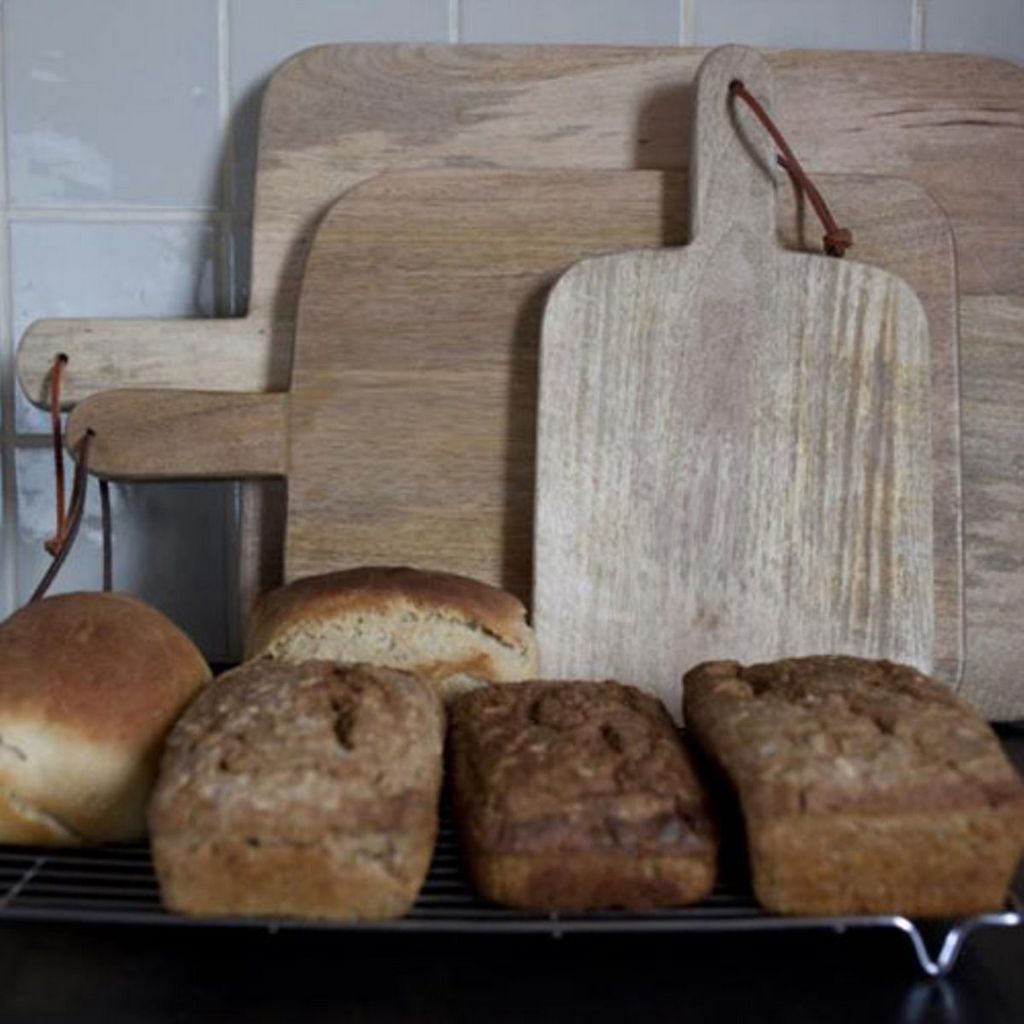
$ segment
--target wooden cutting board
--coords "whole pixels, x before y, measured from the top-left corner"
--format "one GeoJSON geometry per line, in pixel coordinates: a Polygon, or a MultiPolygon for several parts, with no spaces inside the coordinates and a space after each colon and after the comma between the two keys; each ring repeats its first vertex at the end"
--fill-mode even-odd
{"type": "Polygon", "coordinates": [[[728,45],[711,52],[698,73],[691,169],[691,241],[686,247],[628,252],[583,260],[562,276],[548,299],[541,332],[533,616],[545,675],[584,679],[607,674],[657,691],[672,708],[683,672],[704,660],[733,658],[746,662],[809,654],[842,653],[888,658],[931,670],[935,637],[934,609],[930,344],[926,312],[909,284],[882,269],[823,256],[786,252],[775,239],[775,146],[749,110],[730,95],[730,82],[740,80],[770,111],[773,81],[765,60],[752,49],[728,45]]]}
{"type": "MultiPolygon", "coordinates": [[[[340,565],[395,561],[445,567],[505,585],[526,599],[530,595],[533,535],[537,339],[544,298],[556,276],[581,257],[643,246],[681,245],[688,237],[688,184],[685,174],[654,172],[499,172],[455,170],[383,175],[356,187],[336,204],[320,226],[307,265],[301,303],[293,390],[289,396],[120,391],[100,394],[79,405],[69,421],[72,439],[88,426],[94,427],[93,466],[119,477],[289,474],[287,573],[290,578],[340,565]]],[[[898,180],[823,176],[820,183],[841,215],[855,227],[857,252],[904,275],[923,294],[935,342],[936,381],[943,399],[935,404],[935,464],[949,485],[935,490],[936,619],[944,671],[954,677],[960,654],[959,537],[956,527],[958,460],[945,457],[956,425],[956,326],[953,254],[948,224],[934,202],[913,185],[898,180]]],[[[816,245],[817,225],[786,183],[780,192],[779,237],[788,246],[816,245]]]]}
{"type": "MultiPolygon", "coordinates": [[[[292,340],[302,267],[317,225],[341,192],[381,171],[441,167],[685,169],[691,82],[703,51],[670,47],[552,47],[341,44],[304,51],[275,72],[263,103],[254,216],[251,301],[243,318],[214,320],[48,320],[32,325],[19,354],[19,375],[30,398],[45,403],[46,377],[55,351],[72,353],[66,393],[69,404],[109,388],[217,388],[241,392],[284,391],[289,386],[292,340]]],[[[1015,461],[1024,443],[1024,98],[1024,70],[1004,61],[966,55],[801,51],[769,52],[778,83],[777,110],[793,145],[812,171],[905,177],[926,189],[949,215],[956,236],[962,363],[942,385],[963,381],[965,561],[965,609],[970,655],[957,689],[992,718],[1024,715],[1024,690],[1017,670],[1023,648],[1016,612],[1024,598],[1024,480],[1015,461]]],[[[243,486],[240,580],[244,606],[256,592],[280,579],[285,490],[277,480],[243,486]]],[[[894,224],[888,236],[914,262],[918,252],[894,224]]],[[[203,395],[208,416],[218,417],[224,398],[203,395]]],[[[163,465],[175,468],[164,446],[163,465]]],[[[249,253],[237,252],[244,269],[249,253]]]]}

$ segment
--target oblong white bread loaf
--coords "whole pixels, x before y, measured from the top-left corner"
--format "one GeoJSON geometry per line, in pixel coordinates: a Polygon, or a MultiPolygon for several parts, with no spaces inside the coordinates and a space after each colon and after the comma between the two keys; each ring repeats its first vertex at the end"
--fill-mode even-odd
{"type": "Polygon", "coordinates": [[[373,664],[413,672],[436,683],[444,697],[487,681],[510,682],[533,678],[538,670],[536,645],[522,603],[511,594],[475,580],[451,574],[400,567],[365,567],[300,579],[267,594],[258,603],[252,616],[247,647],[247,657],[268,657],[290,662],[322,659],[373,664]]]}

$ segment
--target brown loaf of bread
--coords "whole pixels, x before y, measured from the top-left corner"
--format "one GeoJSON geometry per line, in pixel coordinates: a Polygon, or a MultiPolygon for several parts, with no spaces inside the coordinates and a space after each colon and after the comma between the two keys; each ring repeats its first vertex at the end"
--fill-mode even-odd
{"type": "Polygon", "coordinates": [[[667,713],[656,699],[616,682],[535,682],[488,688],[460,695],[451,707],[454,797],[470,871],[481,894],[495,902],[531,909],[579,910],[615,906],[635,909],[684,904],[702,899],[714,883],[717,840],[705,795],[667,713]]]}
{"type": "Polygon", "coordinates": [[[499,589],[462,576],[404,568],[366,567],[300,579],[262,597],[253,613],[247,646],[247,656],[293,661],[316,659],[371,663],[410,671],[436,682],[446,697],[485,681],[503,682],[527,679],[536,674],[536,648],[523,605],[515,597],[499,589]]]}
{"type": "Polygon", "coordinates": [[[129,596],[113,593],[74,593],[51,597],[28,605],[0,624],[0,843],[71,845],[136,840],[145,836],[145,810],[156,775],[163,740],[180,711],[211,674],[205,660],[190,639],[158,610],[129,596]]]}
{"type": "Polygon", "coordinates": [[[150,813],[154,864],[167,908],[192,915],[294,916],[330,919],[379,919],[402,915],[414,901],[428,869],[437,830],[444,719],[440,698],[429,684],[411,674],[363,665],[348,666],[322,661],[296,664],[257,660],[225,674],[205,690],[182,717],[168,741],[150,813]]]}
{"type": "Polygon", "coordinates": [[[1002,904],[1024,843],[1024,786],[987,724],[944,686],[909,667],[847,656],[795,658],[747,667],[727,661],[702,664],[684,676],[684,715],[688,731],[725,773],[737,791],[745,823],[754,887],[758,900],[771,911],[799,914],[896,913],[923,916],[950,916],[995,909],[1002,904]]]}

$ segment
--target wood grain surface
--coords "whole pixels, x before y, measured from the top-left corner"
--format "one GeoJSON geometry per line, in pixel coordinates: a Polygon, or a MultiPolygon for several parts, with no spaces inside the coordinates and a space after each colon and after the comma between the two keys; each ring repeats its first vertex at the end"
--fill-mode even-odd
{"type": "Polygon", "coordinates": [[[290,374],[291,346],[271,346],[267,341],[268,332],[247,319],[202,320],[198,319],[147,320],[127,319],[101,320],[50,319],[37,321],[30,327],[18,356],[18,371],[24,392],[38,405],[46,406],[49,398],[49,377],[55,354],[62,352],[69,357],[66,387],[62,387],[62,405],[68,409],[95,394],[115,388],[203,390],[215,385],[218,391],[251,392],[287,390],[290,374]]]}
{"type": "Polygon", "coordinates": [[[233,479],[284,476],[286,472],[287,395],[189,391],[125,389],[98,393],[78,404],[69,415],[66,428],[67,446],[73,450],[87,429],[95,435],[90,449],[90,471],[101,477],[132,480],[207,478],[233,479]]]}
{"type": "Polygon", "coordinates": [[[729,96],[729,83],[739,79],[771,111],[772,79],[763,57],[746,47],[724,46],[708,55],[698,74],[690,182],[692,241],[683,248],[639,250],[583,260],[554,285],[541,323],[533,617],[545,677],[592,678],[607,674],[650,690],[675,708],[683,672],[708,659],[764,660],[829,652],[888,658],[932,671],[934,637],[930,343],[925,312],[910,286],[895,276],[864,264],[784,251],[775,240],[775,146],[747,109],[729,96]]]}
{"type": "MultiPolygon", "coordinates": [[[[969,588],[966,615],[968,665],[984,664],[991,675],[983,696],[986,713],[994,719],[1024,718],[1024,703],[1019,685],[1022,650],[1021,611],[1021,582],[1024,578],[1024,449],[1019,429],[1019,411],[1024,410],[1024,299],[992,296],[962,299],[962,321],[970,323],[975,341],[972,373],[963,380],[963,417],[977,428],[965,436],[963,463],[965,475],[965,584],[969,588]]],[[[968,690],[974,700],[977,688],[968,690]]]]}
{"type": "MultiPolygon", "coordinates": [[[[540,314],[549,286],[558,275],[579,257],[643,246],[681,245],[688,237],[688,185],[685,174],[653,172],[522,172],[426,171],[381,176],[350,191],[323,221],[309,261],[296,372],[296,402],[313,402],[298,415],[300,436],[292,442],[297,462],[311,471],[292,480],[288,547],[289,577],[359,562],[396,561],[445,567],[498,583],[529,599],[532,567],[537,347],[540,314]]],[[[922,295],[933,339],[934,532],[938,668],[951,681],[960,667],[961,609],[955,276],[951,234],[943,213],[921,189],[900,180],[822,176],[820,183],[842,219],[857,226],[856,251],[903,276],[922,295]]],[[[266,469],[281,457],[280,420],[242,409],[233,426],[222,419],[236,396],[183,393],[178,416],[192,443],[176,446],[173,475],[205,475],[211,458],[238,461],[237,451],[221,452],[237,434],[249,438],[245,453],[266,469]],[[180,462],[194,453],[194,473],[180,462]]],[[[78,406],[68,426],[73,441],[87,425],[118,442],[93,447],[92,466],[109,473],[108,457],[116,456],[119,475],[151,476],[169,468],[158,430],[149,429],[151,393],[129,405],[124,392],[95,396],[78,406]]],[[[817,237],[817,223],[783,178],[778,197],[780,243],[795,249],[817,237]]]]}
{"type": "MultiPolygon", "coordinates": [[[[279,366],[272,390],[286,387],[301,268],[316,224],[341,192],[378,172],[413,167],[476,166],[515,168],[686,168],[691,80],[703,51],[670,48],[568,47],[467,47],[345,44],[308,50],[278,69],[264,101],[256,195],[252,303],[243,327],[252,342],[251,381],[265,381],[264,366],[279,366]]],[[[982,310],[1024,303],[1024,70],[1005,62],[963,55],[781,51],[768,53],[776,78],[776,113],[810,170],[907,177],[926,188],[941,203],[954,226],[964,307],[960,323],[964,388],[982,392],[993,374],[1003,381],[1021,372],[1009,318],[997,316],[993,322],[982,310]]],[[[1024,714],[1024,687],[1009,664],[1002,636],[1019,656],[1024,650],[1012,637],[1024,591],[1024,575],[1006,569],[1024,547],[1024,525],[1015,517],[995,530],[969,531],[967,605],[972,638],[961,691],[982,710],[1024,714]]],[[[1024,411],[1019,404],[995,410],[967,402],[964,411],[966,504],[984,505],[989,487],[1006,486],[1003,454],[1008,444],[1024,449],[1024,411]]],[[[242,578],[247,595],[277,579],[284,519],[283,491],[278,484],[246,485],[242,578]]],[[[69,402],[103,387],[189,385],[163,367],[174,348],[154,339],[149,380],[94,336],[80,357],[98,360],[97,372],[75,372],[75,355],[67,377],[69,402]]],[[[22,348],[21,374],[30,395],[39,395],[53,355],[52,340],[42,326],[31,329],[22,348]]],[[[197,369],[192,387],[210,387],[226,367],[217,359],[197,369]]],[[[190,330],[215,340],[232,322],[193,321],[190,330]]]]}

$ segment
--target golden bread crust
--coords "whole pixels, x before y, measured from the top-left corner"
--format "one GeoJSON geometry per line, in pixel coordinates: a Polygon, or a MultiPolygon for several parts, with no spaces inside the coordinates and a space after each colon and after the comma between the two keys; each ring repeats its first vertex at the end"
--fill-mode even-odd
{"type": "Polygon", "coordinates": [[[176,716],[211,675],[207,664],[191,640],[158,610],[124,594],[76,593],[47,598],[21,609],[0,625],[0,842],[63,845],[140,839],[145,833],[145,808],[155,779],[160,747],[176,716]]]}
{"type": "Polygon", "coordinates": [[[505,591],[463,576],[403,567],[361,567],[296,580],[263,596],[253,610],[247,647],[248,657],[259,655],[272,641],[274,636],[298,622],[327,619],[354,611],[389,612],[397,603],[406,602],[428,611],[447,610],[452,614],[478,624],[505,643],[521,647],[532,646],[532,633],[526,623],[526,610],[519,600],[505,591]]]}
{"type": "Polygon", "coordinates": [[[668,715],[658,701],[636,689],[613,682],[530,682],[473,691],[456,699],[451,710],[454,797],[471,872],[482,893],[489,899],[521,907],[580,910],[605,906],[646,907],[683,904],[701,899],[713,886],[717,838],[707,798],[668,715]]]}
{"type": "Polygon", "coordinates": [[[944,916],[999,908],[1024,846],[1024,786],[989,726],[970,707],[941,684],[908,666],[844,656],[815,656],[750,666],[724,661],[698,665],[683,678],[686,729],[733,784],[743,811],[755,890],[761,904],[777,912],[806,914],[885,913],[944,916]]]}
{"type": "Polygon", "coordinates": [[[159,610],[123,593],[81,593],[60,594],[25,606],[0,624],[0,717],[31,717],[60,723],[90,740],[146,747],[166,732],[168,715],[175,715],[200,682],[210,679],[210,670],[195,644],[159,610]]]}
{"type": "Polygon", "coordinates": [[[392,916],[408,908],[425,878],[437,829],[437,807],[441,782],[444,711],[435,689],[415,675],[378,667],[314,661],[297,664],[258,659],[225,674],[205,690],[182,717],[168,741],[150,811],[155,864],[165,902],[172,909],[194,914],[249,914],[347,919],[392,916]]]}

